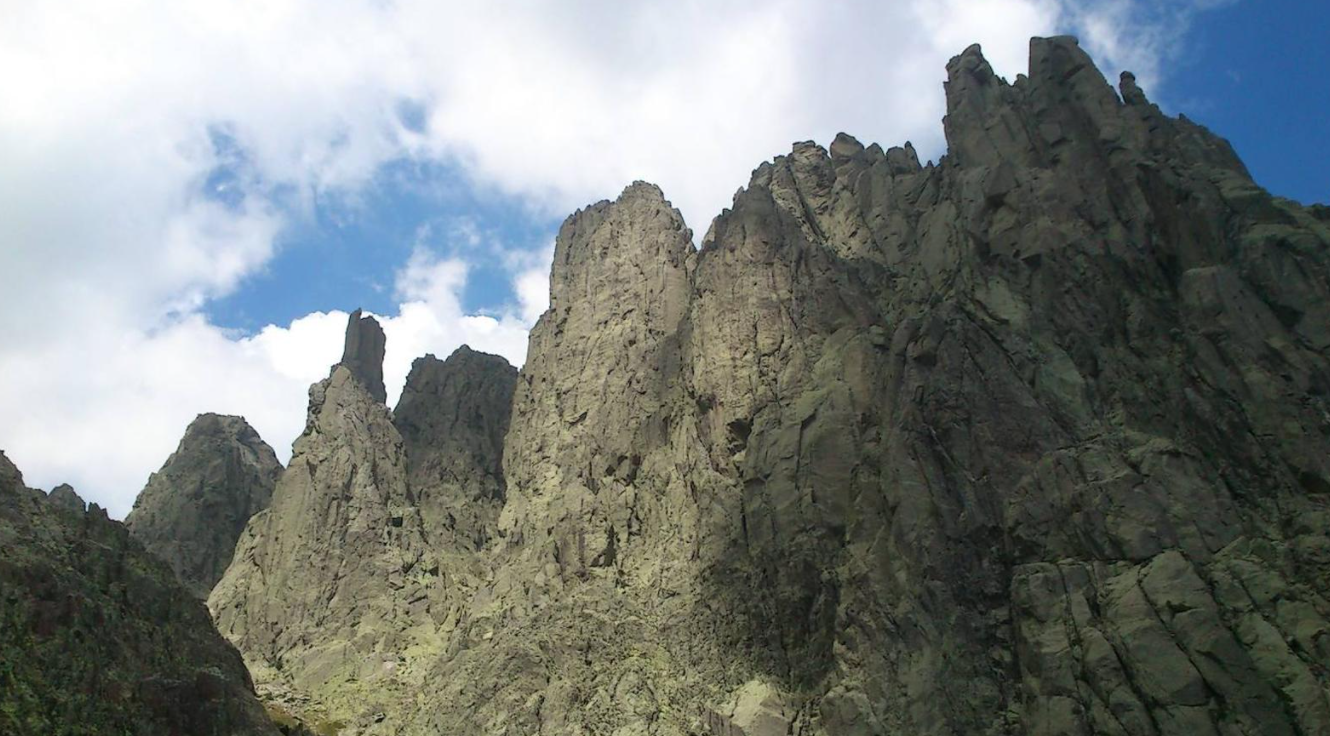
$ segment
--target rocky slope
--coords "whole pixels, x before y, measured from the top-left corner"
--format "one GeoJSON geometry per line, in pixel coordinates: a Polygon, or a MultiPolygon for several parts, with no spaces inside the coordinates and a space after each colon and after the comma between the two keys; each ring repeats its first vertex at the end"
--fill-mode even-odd
{"type": "Polygon", "coordinates": [[[250,517],[267,506],[282,468],[273,451],[242,417],[202,414],[189,425],[177,449],[141,491],[124,523],[146,548],[166,561],[189,590],[203,600],[229,565],[237,541],[250,517]]]}
{"type": "Polygon", "coordinates": [[[1116,93],[1072,38],[1033,39],[1028,76],[1002,81],[973,46],[947,65],[947,157],[923,167],[910,146],[883,150],[840,135],[827,150],[808,142],[760,167],[695,250],[688,227],[656,187],[640,183],[567,219],[556,241],[550,308],[532,331],[527,363],[513,388],[448,384],[435,361],[418,364],[396,415],[382,406],[378,327],[352,316],[343,366],[311,390],[309,425],[267,511],[255,516],[210,603],[221,627],[262,674],[356,733],[693,735],[1024,734],[1316,734],[1330,731],[1330,211],[1273,197],[1256,185],[1226,142],[1184,118],[1167,118],[1125,74],[1116,93]]]}
{"type": "Polygon", "coordinates": [[[240,647],[266,694],[309,724],[342,724],[361,717],[382,723],[397,701],[424,690],[425,666],[443,651],[467,593],[480,585],[481,572],[471,551],[489,537],[505,491],[497,473],[515,372],[503,359],[462,349],[441,363],[430,355],[415,363],[395,417],[382,402],[383,333],[374,319],[355,313],[349,320],[344,357],[327,379],[311,387],[307,428],[294,445],[293,457],[274,490],[270,507],[252,518],[235,551],[234,561],[208,600],[220,630],[240,647]]]}
{"type": "Polygon", "coordinates": [[[277,734],[257,699],[239,654],[216,633],[202,604],[181,587],[168,567],[144,550],[122,527],[94,504],[86,512],[24,487],[19,471],[0,452],[0,638],[0,734],[55,736],[93,734],[252,736],[277,734]]]}

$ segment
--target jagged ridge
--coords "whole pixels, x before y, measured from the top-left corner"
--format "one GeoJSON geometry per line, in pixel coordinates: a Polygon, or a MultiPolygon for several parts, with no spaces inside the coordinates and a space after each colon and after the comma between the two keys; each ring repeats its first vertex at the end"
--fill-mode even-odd
{"type": "Polygon", "coordinates": [[[1165,117],[1126,74],[1116,95],[1073,39],[1032,40],[1029,75],[1006,84],[973,47],[947,65],[947,157],[924,168],[910,146],[885,150],[840,135],[827,151],[808,142],[759,168],[695,250],[687,226],[656,187],[640,183],[567,219],[556,242],[549,309],[532,331],[528,361],[513,389],[403,392],[462,406],[471,394],[489,396],[471,424],[390,417],[376,391],[374,359],[339,369],[311,390],[310,422],[268,511],[255,517],[211,603],[221,626],[269,680],[285,683],[361,733],[839,734],[1316,733],[1330,729],[1326,661],[1330,661],[1330,498],[1330,262],[1326,215],[1261,191],[1225,142],[1184,118],[1165,117]],[[509,393],[513,406],[500,460],[494,446],[509,393]],[[473,510],[463,524],[429,517],[440,508],[473,510]],[[413,461],[445,445],[448,457],[413,461]]]}
{"type": "Polygon", "coordinates": [[[809,143],[759,169],[694,253],[683,221],[654,187],[639,184],[568,219],[556,245],[550,309],[533,331],[504,457],[509,492],[492,593],[462,630],[458,653],[435,669],[441,691],[415,720],[415,732],[768,733],[1200,733],[1230,729],[1307,734],[1330,727],[1325,691],[1326,575],[1326,467],[1327,229],[1311,212],[1259,190],[1226,143],[1186,120],[1166,118],[1125,75],[1119,99],[1072,39],[1033,40],[1029,75],[1008,86],[972,47],[948,66],[947,158],[924,169],[909,147],[883,151],[840,136],[828,152],[809,143]]]}

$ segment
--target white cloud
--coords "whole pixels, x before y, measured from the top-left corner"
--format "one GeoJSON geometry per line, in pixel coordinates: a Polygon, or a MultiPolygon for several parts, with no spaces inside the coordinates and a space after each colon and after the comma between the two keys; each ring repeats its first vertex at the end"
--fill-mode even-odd
{"type": "Polygon", "coordinates": [[[1158,2],[1142,2],[1138,0],[1100,0],[1087,3],[1067,2],[1063,22],[1078,33],[1085,48],[1094,56],[1097,64],[1115,79],[1118,72],[1126,70],[1134,73],[1140,85],[1149,92],[1159,84],[1164,75],[1164,67],[1180,58],[1187,50],[1185,37],[1196,15],[1201,12],[1232,4],[1238,0],[1162,0],[1158,2]]]}
{"type": "MultiPolygon", "coordinates": [[[[763,0],[653,3],[577,2],[436,3],[425,0],[181,0],[177,2],[73,0],[0,5],[0,289],[9,304],[0,314],[0,443],[38,485],[70,480],[119,515],[197,411],[243,412],[282,453],[302,424],[305,389],[337,357],[344,314],[320,312],[242,339],[207,323],[199,308],[266,266],[281,228],[307,215],[315,199],[352,201],[385,163],[405,159],[445,164],[469,185],[515,196],[539,213],[561,213],[616,193],[632,179],[659,183],[700,233],[759,163],[804,138],[826,142],[841,129],[888,144],[912,140],[928,158],[941,154],[942,72],[947,58],[978,40],[1001,74],[1023,71],[1028,36],[1082,28],[1093,50],[1156,75],[1171,38],[1207,0],[1176,0],[1169,13],[1139,14],[1150,6],[1135,0],[900,0],[896,2],[763,0]]],[[[526,329],[546,306],[549,252],[510,252],[472,222],[459,220],[445,237],[456,246],[444,258],[425,241],[397,278],[400,311],[388,319],[388,381],[399,385],[411,359],[426,351],[445,353],[461,341],[522,361],[526,329]],[[493,314],[468,314],[459,301],[468,261],[496,251],[509,267],[516,303],[493,314]]]]}
{"type": "Polygon", "coordinates": [[[414,359],[431,352],[444,359],[453,348],[465,343],[474,349],[503,356],[519,367],[525,360],[527,332],[544,309],[535,310],[529,301],[534,286],[529,282],[533,274],[541,274],[546,304],[548,300],[548,259],[539,267],[518,273],[514,279],[513,287],[519,302],[514,308],[495,314],[468,314],[461,306],[461,294],[466,284],[468,264],[458,258],[444,258],[422,246],[418,246],[396,278],[396,293],[401,301],[398,316],[381,318],[387,340],[384,374],[390,405],[395,403],[414,359]]]}
{"type": "Polygon", "coordinates": [[[521,308],[520,315],[522,321],[532,325],[549,306],[549,265],[542,268],[533,268],[519,273],[514,283],[514,288],[521,308]]]}
{"type": "MultiPolygon", "coordinates": [[[[76,340],[50,341],[28,350],[0,352],[0,372],[5,382],[0,398],[5,407],[4,448],[21,468],[29,484],[48,488],[59,482],[70,482],[119,517],[126,513],[149,474],[163,463],[196,413],[207,411],[244,415],[285,461],[292,441],[303,429],[308,385],[324,377],[340,356],[348,314],[340,311],[311,313],[284,327],[269,325],[252,337],[235,339],[194,313],[154,330],[88,331],[76,340]]],[[[385,373],[390,405],[396,402],[412,360],[430,351],[442,358],[463,342],[478,350],[500,354],[519,366],[525,357],[529,304],[497,315],[466,314],[459,296],[466,283],[466,264],[453,260],[438,260],[421,250],[398,276],[398,289],[404,300],[396,315],[377,315],[387,334],[385,373]]]]}

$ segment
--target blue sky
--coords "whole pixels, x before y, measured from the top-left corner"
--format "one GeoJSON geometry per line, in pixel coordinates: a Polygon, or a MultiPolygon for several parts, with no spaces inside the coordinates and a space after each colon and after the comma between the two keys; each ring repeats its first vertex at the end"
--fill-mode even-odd
{"type": "Polygon", "coordinates": [[[1330,3],[1283,0],[685,0],[651,2],[499,0],[462,6],[422,0],[179,0],[122,4],[68,0],[0,5],[0,282],[13,307],[0,314],[0,445],[38,488],[68,482],[121,517],[197,412],[212,411],[245,415],[284,460],[303,426],[306,390],[337,358],[347,312],[360,306],[380,316],[389,338],[385,377],[393,401],[412,359],[429,351],[444,356],[463,342],[522,363],[528,330],[545,306],[553,233],[571,210],[616,194],[635,178],[658,183],[699,235],[757,165],[804,139],[827,143],[840,131],[887,145],[912,141],[926,159],[944,154],[942,81],[947,58],[978,41],[1000,75],[1023,73],[1029,36],[1074,32],[1111,79],[1126,67],[1169,113],[1184,112],[1231,140],[1262,185],[1306,203],[1330,197],[1330,85],[1325,84],[1330,3]]]}
{"type": "Polygon", "coordinates": [[[1258,182],[1274,193],[1307,203],[1330,203],[1330,83],[1325,75],[1330,65],[1330,3],[1319,0],[1248,0],[1222,6],[1197,15],[1182,43],[1190,52],[1182,56],[1157,94],[1164,94],[1169,112],[1185,114],[1230,140],[1258,182]]]}
{"type": "Polygon", "coordinates": [[[464,173],[451,166],[396,160],[384,166],[354,198],[334,196],[316,201],[308,215],[297,220],[278,239],[277,252],[265,268],[249,277],[236,291],[206,303],[205,312],[215,324],[251,334],[269,324],[283,324],[318,310],[362,308],[380,314],[392,314],[397,304],[394,288],[395,275],[416,248],[423,246],[446,257],[466,258],[471,268],[462,295],[462,307],[469,312],[495,311],[516,300],[511,281],[509,251],[537,254],[552,242],[560,217],[532,208],[520,198],[467,181],[464,173]]]}

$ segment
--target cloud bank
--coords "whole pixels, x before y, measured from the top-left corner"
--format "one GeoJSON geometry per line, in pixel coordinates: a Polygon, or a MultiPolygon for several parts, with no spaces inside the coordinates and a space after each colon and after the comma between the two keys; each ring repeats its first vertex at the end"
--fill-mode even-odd
{"type": "MultiPolygon", "coordinates": [[[[284,228],[309,216],[315,202],[354,198],[385,165],[402,160],[442,163],[462,178],[449,186],[491,187],[547,216],[615,195],[629,180],[654,180],[701,232],[757,164],[802,139],[828,141],[840,130],[889,144],[912,140],[927,158],[944,153],[940,122],[945,61],[970,43],[981,42],[999,74],[1023,72],[1029,36],[1078,31],[1109,72],[1130,63],[1146,85],[1158,82],[1170,48],[1196,13],[1217,0],[1179,0],[1161,5],[1128,0],[952,0],[615,3],[606,1],[435,3],[418,0],[266,0],[81,2],[7,4],[0,12],[0,271],[0,289],[10,300],[0,319],[0,443],[36,486],[68,481],[119,517],[198,411],[243,413],[284,458],[303,423],[306,389],[338,356],[345,313],[317,312],[245,337],[209,323],[202,309],[210,300],[233,292],[271,261],[284,228]]],[[[470,266],[465,252],[445,257],[425,243],[396,274],[397,314],[386,315],[389,391],[396,394],[412,359],[428,351],[445,355],[462,342],[522,362],[527,331],[547,300],[549,250],[526,254],[507,243],[513,297],[485,314],[467,313],[460,300],[470,266]]]]}

